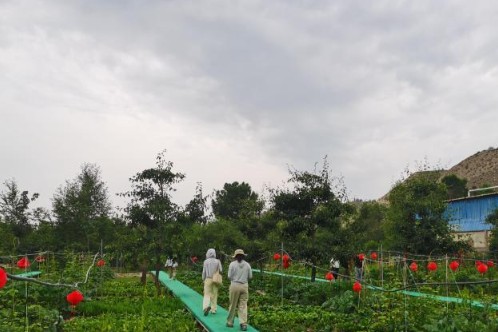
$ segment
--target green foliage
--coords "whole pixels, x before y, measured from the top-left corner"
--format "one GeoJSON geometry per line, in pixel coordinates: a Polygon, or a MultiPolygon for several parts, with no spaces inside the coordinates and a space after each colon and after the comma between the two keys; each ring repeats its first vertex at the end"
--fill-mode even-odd
{"type": "Polygon", "coordinates": [[[101,179],[100,170],[95,164],[84,164],[81,169],[81,172],[75,180],[67,181],[64,187],[59,187],[53,198],[53,211],[56,218],[56,237],[58,241],[56,250],[65,249],[81,250],[93,252],[98,251],[102,239],[109,240],[112,235],[105,231],[108,224],[109,226],[109,216],[111,208],[106,185],[101,179]]]}
{"type": "Polygon", "coordinates": [[[489,250],[496,251],[498,250],[498,230],[497,232],[498,226],[498,208],[488,215],[486,219],[486,223],[492,225],[492,229],[491,234],[489,240],[489,250]]]}
{"type": "Polygon", "coordinates": [[[156,167],[143,170],[130,178],[132,190],[120,195],[131,199],[125,210],[127,217],[131,224],[139,233],[138,241],[140,246],[135,254],[140,263],[143,274],[147,269],[149,256],[154,256],[154,267],[157,271],[161,266],[163,253],[167,252],[171,254],[183,247],[182,226],[178,221],[179,207],[171,201],[171,194],[174,190],[173,185],[183,180],[185,174],[173,172],[173,163],[165,159],[165,150],[156,156],[156,167]]]}
{"type": "Polygon", "coordinates": [[[33,217],[33,213],[30,209],[29,205],[39,197],[38,192],[29,197],[29,192],[20,190],[15,180],[9,180],[4,182],[4,185],[7,191],[0,192],[0,215],[4,221],[9,227],[13,237],[19,241],[20,247],[16,249],[26,250],[30,249],[25,244],[23,240],[31,233],[33,228],[30,222],[33,217]]]}
{"type": "Polygon", "coordinates": [[[196,189],[196,193],[194,197],[185,207],[179,216],[179,222],[185,225],[190,225],[194,223],[198,223],[203,224],[207,223],[207,218],[206,214],[207,206],[207,196],[203,196],[202,185],[198,182],[196,189]]]}
{"type": "Polygon", "coordinates": [[[316,245],[316,237],[319,232],[326,229],[331,231],[335,238],[336,243],[346,243],[346,238],[340,230],[343,226],[341,219],[347,210],[333,190],[334,186],[326,158],[324,158],[323,168],[318,174],[305,171],[290,171],[290,178],[288,182],[292,184],[291,188],[273,190],[271,194],[272,208],[271,210],[281,232],[281,240],[290,244],[289,250],[299,252],[303,258],[315,263],[326,256],[330,250],[322,251],[320,247],[316,245]]]}
{"type": "Polygon", "coordinates": [[[354,251],[369,249],[377,249],[384,238],[384,233],[383,224],[387,211],[387,206],[375,201],[361,202],[357,208],[357,212],[354,217],[352,222],[349,226],[349,230],[351,234],[351,242],[357,243],[358,247],[354,251]]]}
{"type": "Polygon", "coordinates": [[[468,192],[467,183],[467,179],[462,179],[457,176],[453,174],[451,174],[442,178],[441,181],[446,187],[447,191],[447,199],[453,199],[457,198],[466,197],[468,192]]]}
{"type": "Polygon", "coordinates": [[[241,183],[237,182],[225,183],[222,190],[216,190],[211,204],[213,212],[216,218],[234,219],[238,219],[256,216],[260,214],[264,206],[264,202],[260,200],[257,194],[253,192],[250,185],[244,182],[241,183]]]}
{"type": "Polygon", "coordinates": [[[178,299],[168,296],[156,296],[153,283],[140,284],[137,278],[127,278],[107,281],[102,291],[102,295],[93,297],[90,301],[86,301],[78,307],[77,318],[65,322],[63,331],[150,331],[157,330],[174,331],[195,331],[195,322],[178,299]]]}
{"type": "Polygon", "coordinates": [[[322,309],[330,310],[330,311],[347,314],[355,312],[355,305],[356,299],[353,292],[350,290],[348,290],[343,293],[339,295],[332,297],[321,305],[322,309]]]}
{"type": "Polygon", "coordinates": [[[387,211],[386,235],[392,249],[421,254],[440,253],[455,251],[457,247],[450,235],[449,225],[443,214],[445,210],[446,189],[444,185],[435,181],[431,173],[419,173],[394,186],[389,195],[389,207],[387,211]]]}

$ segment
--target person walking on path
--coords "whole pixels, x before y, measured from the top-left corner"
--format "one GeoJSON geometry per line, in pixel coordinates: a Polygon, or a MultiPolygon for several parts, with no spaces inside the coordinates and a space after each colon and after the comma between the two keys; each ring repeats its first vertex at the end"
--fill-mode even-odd
{"type": "Polygon", "coordinates": [[[340,261],[334,257],[332,257],[330,261],[330,269],[332,274],[334,278],[334,280],[337,280],[339,273],[340,265],[340,261]]]}
{"type": "Polygon", "coordinates": [[[216,314],[217,308],[217,302],[219,285],[213,282],[213,275],[217,272],[222,272],[222,265],[220,261],[216,257],[216,253],[215,249],[209,248],[206,254],[206,258],[203,264],[202,277],[204,284],[203,308],[204,316],[206,316],[211,312],[212,314],[216,314]]]}
{"type": "Polygon", "coordinates": [[[364,256],[363,254],[359,254],[354,258],[355,274],[355,279],[356,281],[361,283],[363,281],[364,271],[364,256]]]}
{"type": "Polygon", "coordinates": [[[171,263],[170,272],[171,270],[170,279],[175,280],[176,278],[176,276],[178,265],[177,257],[175,255],[172,259],[171,263]]]}
{"type": "Polygon", "coordinates": [[[173,259],[169,256],[168,257],[165,263],[166,272],[168,273],[169,278],[171,278],[172,274],[173,259]]]}
{"type": "Polygon", "coordinates": [[[228,271],[228,279],[231,281],[229,291],[229,299],[230,303],[229,308],[229,313],[226,325],[228,327],[233,327],[233,324],[236,310],[238,310],[238,316],[241,330],[246,332],[248,323],[247,316],[247,305],[249,294],[248,282],[252,277],[252,270],[250,264],[244,260],[246,255],[242,249],[236,249],[233,256],[236,259],[230,263],[228,271]]]}

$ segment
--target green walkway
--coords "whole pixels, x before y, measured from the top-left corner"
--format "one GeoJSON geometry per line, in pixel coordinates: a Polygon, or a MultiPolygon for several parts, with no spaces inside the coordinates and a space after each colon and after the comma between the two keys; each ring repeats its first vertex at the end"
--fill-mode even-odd
{"type": "MultiPolygon", "coordinates": [[[[405,290],[399,290],[395,291],[409,296],[418,297],[423,297],[428,298],[439,301],[463,304],[468,304],[475,307],[482,307],[480,308],[488,307],[495,310],[498,310],[498,304],[485,304],[479,301],[454,297],[449,297],[437,295],[418,292],[405,290]]],[[[306,279],[310,280],[310,277],[293,275],[283,273],[279,272],[274,272],[264,271],[262,272],[258,269],[253,269],[253,272],[259,272],[259,273],[275,275],[286,277],[295,278],[306,279]]],[[[387,291],[380,287],[368,285],[366,287],[373,290],[382,291],[387,291]]],[[[320,278],[314,279],[319,282],[329,282],[328,280],[320,278]]],[[[386,290],[389,292],[394,292],[392,291],[386,290]]]]}
{"type": "Polygon", "coordinates": [[[41,271],[32,271],[30,272],[23,273],[17,274],[16,275],[16,276],[29,278],[39,276],[41,273],[41,271]]]}
{"type": "MultiPolygon", "coordinates": [[[[226,319],[228,315],[227,310],[218,305],[216,314],[209,314],[208,316],[204,316],[202,308],[202,304],[203,296],[190,288],[178,280],[171,280],[166,272],[160,271],[159,274],[159,281],[184,303],[195,318],[207,331],[214,332],[229,332],[240,331],[240,328],[237,316],[234,321],[234,327],[230,328],[226,327],[226,319]]],[[[249,325],[247,327],[247,331],[258,331],[249,325]]],[[[221,291],[228,291],[226,287],[219,290],[221,291]]],[[[150,272],[155,276],[155,270],[150,272]]]]}

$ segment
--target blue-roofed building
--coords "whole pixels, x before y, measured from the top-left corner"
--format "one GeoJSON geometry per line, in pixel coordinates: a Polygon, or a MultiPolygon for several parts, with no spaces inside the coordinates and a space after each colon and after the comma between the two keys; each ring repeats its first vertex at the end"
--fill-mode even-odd
{"type": "Polygon", "coordinates": [[[460,239],[467,239],[476,250],[487,250],[489,235],[492,227],[485,222],[488,215],[498,208],[498,193],[456,199],[449,201],[446,211],[446,215],[453,231],[456,237],[460,239]]]}

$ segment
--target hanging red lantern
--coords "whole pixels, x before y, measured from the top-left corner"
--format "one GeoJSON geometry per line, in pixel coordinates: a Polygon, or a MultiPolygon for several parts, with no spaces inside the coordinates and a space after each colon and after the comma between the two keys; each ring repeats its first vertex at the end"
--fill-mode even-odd
{"type": "Polygon", "coordinates": [[[45,257],[41,255],[38,255],[35,259],[36,262],[41,263],[45,262],[45,257]]]}
{"type": "Polygon", "coordinates": [[[377,260],[378,256],[376,252],[372,252],[370,256],[372,260],[377,260]]]}
{"type": "Polygon", "coordinates": [[[275,253],[273,256],[273,259],[276,261],[280,260],[281,256],[279,253],[275,253]]]}
{"type": "Polygon", "coordinates": [[[7,281],[7,275],[4,269],[0,268],[0,289],[4,287],[7,281]]]}
{"type": "Polygon", "coordinates": [[[488,269],[488,266],[485,264],[480,264],[477,268],[478,272],[482,274],[486,273],[488,269]]]}
{"type": "Polygon", "coordinates": [[[449,265],[450,268],[453,272],[457,270],[459,266],[459,262],[457,261],[452,261],[449,265]]]}
{"type": "Polygon", "coordinates": [[[366,256],[362,253],[358,254],[358,257],[360,261],[363,261],[365,257],[366,256]]]}
{"type": "Polygon", "coordinates": [[[80,291],[76,290],[67,295],[66,298],[68,303],[74,306],[78,305],[84,298],[82,293],[80,291]]]}
{"type": "Polygon", "coordinates": [[[25,257],[21,258],[17,263],[17,266],[22,269],[27,269],[30,265],[30,263],[27,257],[25,257]]]}
{"type": "Polygon", "coordinates": [[[429,271],[433,271],[437,270],[437,264],[434,262],[429,262],[427,266],[427,268],[429,271]]]}
{"type": "Polygon", "coordinates": [[[486,264],[488,267],[493,267],[494,266],[494,262],[492,260],[488,260],[486,264]]]}
{"type": "Polygon", "coordinates": [[[290,259],[289,255],[285,254],[284,254],[282,258],[284,262],[288,262],[290,259]]]}
{"type": "Polygon", "coordinates": [[[325,279],[329,281],[332,281],[334,278],[333,274],[330,272],[329,272],[325,275],[325,279]]]}
{"type": "Polygon", "coordinates": [[[418,266],[416,262],[412,262],[409,267],[412,272],[416,272],[418,270],[418,266]]]}
{"type": "Polygon", "coordinates": [[[355,282],[353,285],[353,291],[357,293],[360,293],[362,289],[362,285],[358,282],[355,282]]]}
{"type": "Polygon", "coordinates": [[[283,268],[285,269],[289,268],[290,264],[290,262],[288,261],[284,261],[283,264],[283,268]]]}
{"type": "Polygon", "coordinates": [[[102,267],[106,264],[104,260],[103,259],[99,259],[101,260],[97,261],[96,265],[99,267],[102,267]]]}

